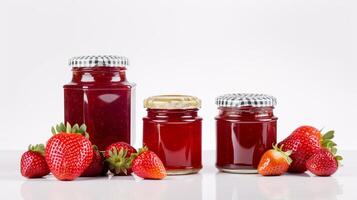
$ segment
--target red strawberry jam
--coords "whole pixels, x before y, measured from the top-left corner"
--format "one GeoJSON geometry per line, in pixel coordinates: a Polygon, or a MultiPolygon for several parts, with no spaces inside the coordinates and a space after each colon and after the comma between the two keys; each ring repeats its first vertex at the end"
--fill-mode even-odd
{"type": "Polygon", "coordinates": [[[143,118],[143,142],[149,149],[157,154],[162,161],[169,175],[197,173],[202,168],[201,159],[201,123],[202,119],[198,116],[198,109],[200,106],[200,100],[195,97],[189,96],[167,95],[163,96],[159,96],[151,97],[145,100],[145,106],[148,112],[147,116],[143,118]]]}
{"type": "Polygon", "coordinates": [[[103,151],[109,145],[115,142],[122,141],[130,143],[131,139],[133,118],[134,116],[133,109],[134,93],[135,84],[128,82],[126,78],[126,68],[128,61],[126,57],[112,56],[83,56],[81,57],[75,57],[70,60],[70,64],[73,74],[72,81],[64,86],[64,98],[65,122],[82,124],[84,122],[87,126],[87,131],[90,135],[90,139],[92,143],[97,145],[99,149],[103,151]]]}
{"type": "Polygon", "coordinates": [[[219,108],[219,113],[216,119],[217,149],[217,159],[216,164],[217,168],[224,172],[237,173],[257,173],[256,169],[259,163],[260,159],[264,152],[272,148],[272,145],[276,143],[277,118],[273,115],[273,109],[276,104],[276,99],[271,96],[259,94],[228,94],[216,98],[216,103],[219,108]]]}

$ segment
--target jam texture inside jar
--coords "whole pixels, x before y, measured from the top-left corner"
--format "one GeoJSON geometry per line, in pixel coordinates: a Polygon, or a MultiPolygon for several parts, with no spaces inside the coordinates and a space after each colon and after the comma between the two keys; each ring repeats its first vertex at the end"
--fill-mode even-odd
{"type": "Polygon", "coordinates": [[[164,165],[169,175],[197,173],[202,168],[201,159],[201,123],[202,119],[198,116],[198,110],[201,104],[199,99],[191,96],[175,95],[163,95],[151,97],[145,100],[144,107],[147,108],[147,116],[143,118],[143,142],[149,149],[157,154],[163,162],[164,165]]]}
{"type": "Polygon", "coordinates": [[[276,143],[277,131],[277,117],[274,116],[273,111],[275,105],[276,107],[276,99],[272,96],[260,94],[227,94],[216,98],[216,103],[220,112],[216,118],[217,156],[216,164],[217,168],[224,172],[235,173],[257,173],[256,169],[262,155],[276,143]]]}
{"type": "Polygon", "coordinates": [[[64,121],[73,124],[77,123],[80,124],[85,123],[87,126],[87,131],[90,135],[90,139],[92,143],[98,146],[99,150],[104,150],[109,145],[118,141],[122,141],[130,143],[132,139],[131,135],[134,131],[132,126],[134,114],[135,84],[128,82],[126,78],[126,67],[128,64],[128,58],[117,56],[82,56],[70,59],[70,64],[73,73],[71,82],[64,86],[64,121]]]}

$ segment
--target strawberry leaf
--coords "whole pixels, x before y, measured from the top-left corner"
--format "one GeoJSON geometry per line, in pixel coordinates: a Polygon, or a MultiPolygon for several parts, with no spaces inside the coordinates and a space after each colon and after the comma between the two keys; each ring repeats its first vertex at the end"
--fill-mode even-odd
{"type": "Polygon", "coordinates": [[[61,130],[60,125],[56,125],[56,127],[57,133],[61,132],[61,130]]]}
{"type": "Polygon", "coordinates": [[[323,135],[323,139],[326,140],[324,139],[329,139],[330,140],[334,138],[334,133],[336,133],[332,130],[329,131],[323,135]]]}
{"type": "Polygon", "coordinates": [[[79,126],[80,125],[76,124],[72,127],[71,132],[71,133],[75,133],[79,132],[80,134],[79,130],[79,126]]]}
{"type": "Polygon", "coordinates": [[[52,134],[55,135],[56,133],[56,131],[54,127],[52,125],[51,130],[52,134]]]}
{"type": "Polygon", "coordinates": [[[87,127],[85,126],[87,125],[83,124],[80,126],[80,130],[83,130],[81,131],[86,132],[87,127]]]}
{"type": "Polygon", "coordinates": [[[334,158],[339,161],[343,160],[343,157],[339,155],[334,158]]]}
{"type": "Polygon", "coordinates": [[[333,147],[331,148],[331,152],[334,156],[337,152],[337,148],[333,147]]]}
{"type": "Polygon", "coordinates": [[[62,121],[59,125],[59,129],[60,128],[59,132],[65,132],[66,131],[66,127],[62,121]]]}
{"type": "Polygon", "coordinates": [[[66,124],[66,131],[67,133],[71,133],[71,129],[72,131],[70,123],[68,121],[66,124]]]}

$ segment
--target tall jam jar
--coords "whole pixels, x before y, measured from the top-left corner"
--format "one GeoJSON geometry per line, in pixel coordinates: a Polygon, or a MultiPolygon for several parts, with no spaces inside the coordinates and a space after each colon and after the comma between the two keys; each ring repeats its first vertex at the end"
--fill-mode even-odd
{"type": "Polygon", "coordinates": [[[196,173],[202,168],[201,159],[201,125],[202,119],[198,115],[198,110],[201,105],[201,101],[196,97],[184,95],[162,95],[147,98],[144,102],[144,107],[147,108],[147,116],[143,118],[143,144],[158,155],[162,161],[169,175],[187,174],[196,173]]]}
{"type": "Polygon", "coordinates": [[[128,64],[128,58],[120,56],[105,55],[103,56],[81,56],[70,59],[69,65],[72,69],[72,80],[68,84],[64,85],[64,121],[73,124],[77,123],[80,124],[85,123],[87,126],[87,131],[90,135],[90,139],[92,143],[98,146],[99,150],[103,150],[112,143],[119,141],[130,143],[132,139],[134,119],[135,84],[128,82],[126,75],[126,71],[128,64]]]}
{"type": "Polygon", "coordinates": [[[237,94],[228,94],[220,96],[216,98],[216,104],[219,110],[219,114],[216,118],[217,155],[216,162],[216,167],[223,172],[234,173],[257,173],[257,167],[261,157],[265,151],[272,148],[272,145],[276,143],[277,133],[277,117],[274,117],[273,110],[276,105],[276,98],[272,96],[261,94],[253,94],[239,93],[237,94]]]}

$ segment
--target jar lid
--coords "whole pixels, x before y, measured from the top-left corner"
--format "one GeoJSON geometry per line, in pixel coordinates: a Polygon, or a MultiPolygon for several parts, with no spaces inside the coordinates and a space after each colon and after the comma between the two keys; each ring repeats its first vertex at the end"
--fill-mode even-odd
{"type": "Polygon", "coordinates": [[[97,55],[95,56],[82,56],[74,57],[69,60],[69,66],[72,67],[126,67],[130,64],[128,58],[122,56],[110,55],[97,55]]]}
{"type": "Polygon", "coordinates": [[[153,96],[148,98],[144,100],[144,108],[153,109],[193,109],[200,108],[201,106],[201,100],[196,97],[192,96],[184,95],[160,95],[158,96],[153,96]]]}
{"type": "Polygon", "coordinates": [[[269,95],[261,94],[240,93],[235,93],[237,94],[227,94],[220,96],[217,97],[215,101],[217,106],[222,107],[244,107],[248,106],[255,107],[272,107],[276,106],[277,102],[275,97],[269,95]]]}

